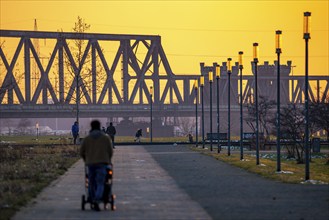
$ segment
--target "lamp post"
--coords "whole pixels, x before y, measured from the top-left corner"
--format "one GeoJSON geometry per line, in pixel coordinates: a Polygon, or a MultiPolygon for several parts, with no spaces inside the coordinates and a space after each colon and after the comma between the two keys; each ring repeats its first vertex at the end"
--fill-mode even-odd
{"type": "Polygon", "coordinates": [[[231,137],[230,130],[231,130],[230,125],[231,121],[230,123],[230,112],[231,108],[230,103],[230,78],[232,70],[231,61],[233,59],[229,58],[227,60],[227,66],[228,82],[228,156],[230,156],[231,137]]]}
{"type": "Polygon", "coordinates": [[[220,144],[219,139],[220,141],[219,135],[220,131],[219,110],[219,78],[220,72],[219,65],[216,65],[215,69],[216,73],[216,91],[217,89],[216,93],[217,99],[216,97],[217,105],[217,141],[218,139],[217,144],[217,152],[220,153],[220,144]]]}
{"type": "Polygon", "coordinates": [[[259,123],[258,125],[259,121],[258,104],[258,91],[257,74],[257,67],[259,50],[258,47],[258,43],[253,43],[253,59],[255,70],[255,80],[254,97],[255,101],[256,117],[256,165],[259,165],[259,123]]]}
{"type": "Polygon", "coordinates": [[[79,110],[80,104],[80,90],[79,83],[81,67],[81,59],[79,63],[80,64],[79,67],[78,72],[76,74],[76,121],[79,122],[80,112],[80,108],[79,110]]]}
{"type": "Polygon", "coordinates": [[[212,135],[212,88],[213,76],[213,72],[211,71],[209,71],[209,87],[210,91],[209,89],[210,93],[210,151],[213,151],[213,148],[212,143],[213,142],[212,138],[213,140],[212,135]]]}
{"type": "Polygon", "coordinates": [[[277,119],[276,123],[277,129],[277,139],[276,143],[277,151],[277,172],[280,172],[281,170],[280,142],[281,138],[280,129],[280,55],[282,51],[281,50],[281,43],[282,39],[281,36],[282,32],[281,30],[277,30],[276,33],[275,42],[277,58],[277,119]]]}
{"type": "Polygon", "coordinates": [[[310,20],[311,12],[304,12],[304,33],[303,37],[305,41],[305,93],[304,91],[305,99],[305,180],[309,180],[310,176],[309,169],[309,119],[308,104],[309,100],[308,87],[309,87],[308,82],[308,43],[310,38],[311,40],[310,33],[310,20]]]}
{"type": "Polygon", "coordinates": [[[37,139],[38,141],[39,131],[39,123],[37,121],[36,125],[36,129],[37,139]]]}
{"type": "Polygon", "coordinates": [[[152,98],[153,94],[153,88],[154,87],[150,86],[150,140],[151,144],[153,140],[152,137],[153,133],[152,135],[153,131],[152,128],[153,114],[152,116],[153,112],[152,106],[153,100],[152,98]]]}
{"type": "Polygon", "coordinates": [[[197,78],[194,82],[195,98],[196,96],[195,101],[195,116],[196,118],[195,117],[196,123],[196,141],[195,143],[197,148],[198,146],[198,82],[197,78]]]}
{"type": "Polygon", "coordinates": [[[242,91],[243,93],[242,86],[242,77],[243,63],[242,59],[243,51],[239,51],[239,61],[240,79],[240,160],[243,160],[243,96],[242,91]]]}
{"type": "Polygon", "coordinates": [[[200,84],[201,100],[201,105],[202,109],[200,110],[202,111],[201,114],[201,121],[202,125],[201,123],[202,131],[202,148],[205,148],[204,131],[204,96],[203,92],[204,84],[204,77],[205,76],[201,75],[200,80],[200,84]]]}

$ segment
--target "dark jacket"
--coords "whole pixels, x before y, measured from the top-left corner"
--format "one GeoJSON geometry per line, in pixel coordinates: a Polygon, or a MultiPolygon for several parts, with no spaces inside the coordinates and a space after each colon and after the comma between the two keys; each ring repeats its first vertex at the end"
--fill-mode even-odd
{"type": "Polygon", "coordinates": [[[102,164],[110,164],[113,153],[113,147],[111,139],[105,134],[100,130],[92,130],[88,136],[83,140],[80,150],[80,154],[81,156],[84,160],[86,164],[87,165],[104,163],[102,164]]]}
{"type": "Polygon", "coordinates": [[[142,135],[142,130],[140,129],[136,132],[135,136],[137,137],[141,137],[142,135]]]}
{"type": "Polygon", "coordinates": [[[112,125],[111,127],[111,125],[107,127],[106,133],[111,136],[114,136],[116,134],[116,130],[114,126],[112,125]]]}
{"type": "Polygon", "coordinates": [[[72,135],[75,136],[79,134],[79,127],[78,123],[74,123],[72,126],[71,132],[72,130],[72,135]]]}

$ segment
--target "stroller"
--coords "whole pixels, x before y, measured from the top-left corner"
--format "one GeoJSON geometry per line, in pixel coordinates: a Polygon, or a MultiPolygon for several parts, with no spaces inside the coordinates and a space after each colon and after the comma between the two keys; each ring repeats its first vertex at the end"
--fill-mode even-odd
{"type": "MultiPolygon", "coordinates": [[[[106,170],[107,172],[107,174],[105,182],[103,196],[104,210],[107,210],[108,208],[108,204],[112,205],[111,206],[111,210],[114,211],[116,208],[114,203],[115,197],[114,193],[113,195],[112,192],[112,188],[113,180],[112,182],[113,174],[113,165],[108,165],[106,170]]],[[[88,178],[88,170],[86,166],[85,167],[85,195],[82,195],[81,205],[81,209],[84,210],[85,210],[85,205],[86,203],[90,203],[90,208],[93,209],[94,209],[93,204],[89,195],[88,187],[89,183],[88,178]]]]}

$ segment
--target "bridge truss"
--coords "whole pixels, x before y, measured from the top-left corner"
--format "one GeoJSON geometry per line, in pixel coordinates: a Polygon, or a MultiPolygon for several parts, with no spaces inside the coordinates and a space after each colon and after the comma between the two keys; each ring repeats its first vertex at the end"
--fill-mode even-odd
{"type": "MultiPolygon", "coordinates": [[[[152,98],[155,115],[169,116],[179,114],[189,116],[193,115],[195,98],[195,94],[192,86],[195,79],[199,79],[200,74],[180,75],[174,74],[161,44],[161,37],[153,35],[126,35],[56,32],[23,31],[13,30],[0,30],[0,39],[17,39],[18,43],[12,58],[7,55],[4,46],[0,47],[0,102],[0,118],[19,117],[74,117],[75,105],[80,104],[81,117],[106,116],[110,112],[112,116],[139,116],[148,115],[148,107],[152,98]],[[55,42],[50,49],[48,62],[44,64],[39,53],[33,43],[35,39],[45,39],[55,42]],[[38,75],[34,88],[32,84],[33,74],[32,62],[36,65],[38,75]],[[16,67],[22,58],[24,74],[17,75],[16,67]],[[83,42],[85,46],[81,47],[77,54],[76,41],[83,42]],[[109,46],[108,42],[117,44],[115,46],[109,46]],[[154,93],[150,95],[151,85],[154,93]],[[113,52],[113,56],[109,56],[109,51],[113,52]],[[121,78],[121,82],[117,82],[117,78],[121,78]]],[[[291,62],[281,66],[282,103],[303,103],[304,77],[296,76],[290,76],[291,62]]],[[[259,66],[259,94],[274,100],[276,74],[276,67],[265,62],[264,65],[259,66]]],[[[328,96],[329,84],[329,76],[310,76],[310,101],[322,101],[328,96]]],[[[227,102],[227,94],[228,83],[226,71],[226,63],[222,63],[220,70],[220,94],[219,101],[223,109],[227,102]]],[[[253,93],[254,78],[251,74],[242,77],[245,85],[243,89],[243,102],[248,104],[253,93]]],[[[238,67],[236,63],[231,77],[232,103],[238,106],[238,67]]],[[[205,75],[206,82],[209,71],[215,76],[214,65],[209,67],[201,66],[201,74],[205,75]]],[[[209,92],[205,87],[205,104],[209,106],[209,92]]],[[[214,94],[212,102],[217,102],[214,94]]]]}

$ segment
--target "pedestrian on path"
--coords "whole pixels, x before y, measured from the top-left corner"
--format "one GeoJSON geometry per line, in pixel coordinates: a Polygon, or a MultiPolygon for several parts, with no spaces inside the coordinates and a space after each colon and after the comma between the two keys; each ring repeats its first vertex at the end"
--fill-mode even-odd
{"type": "Polygon", "coordinates": [[[73,125],[72,126],[71,130],[73,138],[73,143],[75,146],[76,142],[76,141],[79,135],[79,125],[78,121],[75,121],[73,125]]]}
{"type": "Polygon", "coordinates": [[[114,138],[116,134],[116,130],[115,127],[114,127],[112,122],[111,121],[108,127],[107,126],[106,132],[110,137],[112,141],[113,147],[114,149],[115,147],[115,145],[114,138]]]}
{"type": "Polygon", "coordinates": [[[91,130],[89,134],[83,141],[80,150],[80,154],[88,168],[88,179],[89,183],[88,188],[89,195],[91,199],[94,210],[100,211],[99,204],[102,200],[104,189],[104,185],[106,177],[106,167],[111,164],[111,160],[113,153],[113,147],[111,139],[105,134],[101,130],[100,123],[97,119],[91,122],[91,130]]]}
{"type": "Polygon", "coordinates": [[[135,135],[135,140],[134,138],[135,143],[137,140],[139,144],[140,143],[142,134],[142,129],[138,129],[135,135]]]}

